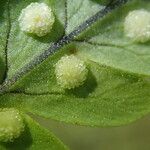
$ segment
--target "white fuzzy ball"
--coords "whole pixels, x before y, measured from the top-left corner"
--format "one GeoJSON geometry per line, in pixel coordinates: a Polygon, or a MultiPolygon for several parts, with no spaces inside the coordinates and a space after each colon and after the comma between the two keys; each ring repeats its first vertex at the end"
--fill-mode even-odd
{"type": "Polygon", "coordinates": [[[140,9],[142,10],[136,10],[129,12],[129,13],[125,19],[124,26],[124,28],[126,36],[132,39],[134,40],[132,41],[141,42],[146,42],[150,40],[150,12],[146,11],[148,10],[140,9]]]}
{"type": "Polygon", "coordinates": [[[34,2],[36,3],[32,3],[22,10],[18,20],[21,30],[27,33],[31,33],[35,34],[40,37],[45,35],[49,33],[50,32],[55,19],[52,11],[50,7],[49,7],[44,3],[38,3],[34,2]]]}
{"type": "Polygon", "coordinates": [[[77,56],[71,55],[69,56],[65,56],[60,59],[56,64],[56,66],[55,71],[58,84],[65,89],[71,89],[77,87],[78,87],[83,84],[87,77],[88,70],[87,69],[83,61],[76,57],[77,56]]]}
{"type": "Polygon", "coordinates": [[[6,108],[2,109],[1,107],[0,112],[0,141],[5,142],[9,142],[14,140],[14,139],[19,137],[24,130],[24,123],[22,117],[19,112],[19,111],[13,108],[6,108]]]}

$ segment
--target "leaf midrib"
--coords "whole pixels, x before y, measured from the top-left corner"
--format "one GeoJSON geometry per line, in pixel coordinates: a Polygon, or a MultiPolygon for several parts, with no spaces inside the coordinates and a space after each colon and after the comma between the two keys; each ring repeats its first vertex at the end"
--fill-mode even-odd
{"type": "Polygon", "coordinates": [[[3,80],[4,82],[7,78],[8,66],[8,44],[11,30],[11,26],[10,13],[10,9],[9,4],[10,6],[10,0],[8,0],[7,3],[7,19],[8,17],[7,24],[7,29],[6,42],[4,51],[5,55],[5,70],[3,80]]]}

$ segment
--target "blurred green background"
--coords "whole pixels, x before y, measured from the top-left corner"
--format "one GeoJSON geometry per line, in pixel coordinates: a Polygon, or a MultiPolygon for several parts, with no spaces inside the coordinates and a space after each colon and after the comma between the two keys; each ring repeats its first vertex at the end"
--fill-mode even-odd
{"type": "Polygon", "coordinates": [[[44,119],[40,118],[36,118],[40,123],[42,125],[49,129],[51,131],[59,138],[72,150],[150,150],[150,116],[146,116],[146,117],[139,120],[131,124],[125,126],[108,128],[95,128],[80,126],[70,125],[63,123],[55,121],[51,121],[44,119]]]}

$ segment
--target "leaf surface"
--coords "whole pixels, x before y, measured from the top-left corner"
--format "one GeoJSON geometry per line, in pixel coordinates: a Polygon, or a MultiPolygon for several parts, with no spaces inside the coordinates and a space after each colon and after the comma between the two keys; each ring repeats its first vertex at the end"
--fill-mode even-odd
{"type": "Polygon", "coordinates": [[[10,29],[10,35],[8,41],[7,51],[8,61],[8,66],[9,68],[7,74],[8,78],[10,78],[20,69],[32,60],[46,49],[53,43],[57,40],[64,34],[65,16],[65,2],[64,0],[60,1],[56,0],[55,1],[49,0],[42,1],[38,0],[29,0],[25,1],[21,0],[22,1],[13,0],[15,1],[9,1],[8,5],[9,5],[10,20],[11,24],[10,29]],[[44,2],[51,7],[54,12],[55,16],[55,23],[54,23],[52,31],[48,35],[43,38],[44,37],[39,37],[32,35],[28,35],[20,30],[18,19],[22,9],[28,6],[31,2],[44,2]]]}
{"type": "Polygon", "coordinates": [[[9,31],[9,18],[8,7],[5,1],[3,0],[1,0],[0,11],[1,9],[0,18],[0,73],[1,71],[0,76],[0,81],[1,83],[4,77],[5,79],[4,75],[5,77],[5,73],[7,69],[6,66],[6,59],[7,59],[5,55],[6,54],[7,44],[8,40],[7,42],[7,38],[9,31]]]}
{"type": "Polygon", "coordinates": [[[106,16],[103,20],[99,21],[91,28],[87,31],[82,34],[78,39],[81,42],[77,45],[80,45],[78,49],[82,49],[77,53],[82,57],[92,60],[100,64],[104,64],[111,67],[116,68],[129,72],[138,73],[136,74],[150,75],[150,42],[144,43],[135,43],[131,40],[133,39],[129,39],[125,36],[124,29],[124,20],[130,11],[141,9],[146,9],[144,10],[150,11],[150,2],[145,1],[141,0],[131,0],[126,4],[122,7],[114,11],[110,14],[106,16]]]}
{"type": "MultiPolygon", "coordinates": [[[[133,10],[139,8],[144,8],[149,10],[149,4],[147,0],[134,0],[128,2],[126,5],[111,12],[104,17],[103,20],[98,21],[80,34],[72,43],[65,46],[57,53],[49,57],[39,65],[26,74],[11,87],[9,91],[0,97],[0,107],[16,107],[22,111],[29,112],[50,118],[76,124],[95,126],[116,126],[126,124],[136,120],[146,114],[150,112],[150,102],[149,104],[150,97],[149,93],[150,87],[149,68],[150,64],[149,53],[149,43],[139,44],[131,43],[131,40],[124,37],[123,28],[123,22],[124,18],[130,10],[133,10]],[[73,90],[64,90],[57,85],[55,74],[55,63],[64,55],[73,53],[86,61],[89,71],[88,78],[84,85],[73,90]]],[[[67,4],[67,25],[65,30],[67,34],[77,26],[86,20],[87,16],[82,13],[84,12],[91,15],[95,13],[99,10],[103,9],[101,2],[88,0],[82,2],[86,5],[80,4],[78,9],[73,5],[71,5],[71,2],[75,4],[78,2],[73,0],[67,4]],[[89,9],[91,4],[94,9],[89,9]],[[85,17],[80,18],[81,14],[85,17]]],[[[28,53],[29,57],[25,55],[16,56],[20,54],[15,51],[10,55],[8,55],[10,59],[14,59],[18,58],[16,64],[11,63],[13,69],[10,68],[8,75],[10,77],[17,72],[18,67],[19,68],[26,63],[23,60],[24,57],[26,62],[32,55],[28,53]],[[20,59],[23,64],[19,63],[20,59]]],[[[33,51],[35,43],[32,44],[33,37],[26,36],[27,40],[31,39],[30,44],[26,45],[31,45],[30,50],[33,51]]],[[[10,49],[12,48],[14,44],[19,44],[19,46],[15,45],[14,47],[20,49],[20,44],[12,38],[10,49]]],[[[40,39],[36,39],[36,42],[44,46],[40,39]]],[[[13,29],[18,30],[19,34],[21,34],[18,27],[13,29]]],[[[37,44],[38,48],[40,53],[41,47],[37,44]]]]}
{"type": "Polygon", "coordinates": [[[50,132],[43,128],[30,118],[29,116],[25,115],[25,130],[20,137],[13,142],[9,143],[0,143],[0,149],[3,150],[22,150],[20,149],[24,150],[28,149],[29,150],[39,150],[43,149],[58,150],[66,150],[67,148],[53,135],[50,132]]]}

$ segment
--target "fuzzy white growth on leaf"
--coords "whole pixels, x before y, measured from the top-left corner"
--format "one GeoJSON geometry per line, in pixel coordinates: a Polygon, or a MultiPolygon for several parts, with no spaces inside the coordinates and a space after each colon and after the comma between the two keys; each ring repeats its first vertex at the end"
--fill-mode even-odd
{"type": "Polygon", "coordinates": [[[15,138],[19,137],[22,132],[24,129],[24,125],[23,120],[18,110],[11,108],[6,108],[4,109],[0,109],[0,141],[5,142],[12,142],[15,138]]]}
{"type": "Polygon", "coordinates": [[[50,32],[55,19],[52,11],[50,7],[49,7],[44,3],[38,3],[34,2],[36,3],[32,3],[26,7],[26,8],[22,10],[18,20],[21,30],[27,33],[31,33],[35,34],[40,37],[45,35],[49,33],[50,32]]]}
{"type": "Polygon", "coordinates": [[[83,61],[76,57],[77,56],[71,55],[69,56],[63,56],[56,64],[56,66],[55,71],[58,84],[65,89],[71,89],[77,87],[78,87],[83,84],[87,77],[88,70],[87,69],[83,61]]]}
{"type": "Polygon", "coordinates": [[[132,39],[134,40],[132,41],[139,42],[146,42],[150,40],[150,12],[146,11],[148,10],[140,9],[142,10],[136,10],[129,12],[129,13],[125,19],[124,26],[124,28],[126,36],[132,39]]]}

